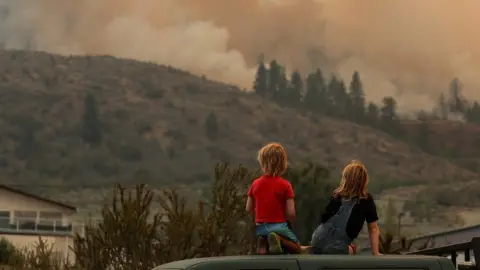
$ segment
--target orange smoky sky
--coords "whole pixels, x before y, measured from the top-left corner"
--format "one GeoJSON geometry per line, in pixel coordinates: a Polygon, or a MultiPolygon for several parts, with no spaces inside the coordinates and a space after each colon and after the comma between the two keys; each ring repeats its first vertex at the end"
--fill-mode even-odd
{"type": "Polygon", "coordinates": [[[63,54],[106,54],[167,64],[208,76],[214,79],[236,84],[247,89],[251,88],[256,62],[261,53],[268,59],[277,59],[291,71],[297,69],[306,72],[317,66],[323,68],[326,74],[334,73],[348,81],[354,69],[360,71],[369,101],[379,102],[385,96],[395,96],[401,110],[432,109],[441,91],[447,91],[449,81],[456,77],[462,81],[466,98],[480,99],[480,42],[480,32],[475,30],[480,23],[480,1],[474,0],[288,0],[62,0],[0,0],[0,6],[9,11],[3,13],[0,25],[0,40],[8,48],[23,49],[29,44],[30,48],[63,54]]]}

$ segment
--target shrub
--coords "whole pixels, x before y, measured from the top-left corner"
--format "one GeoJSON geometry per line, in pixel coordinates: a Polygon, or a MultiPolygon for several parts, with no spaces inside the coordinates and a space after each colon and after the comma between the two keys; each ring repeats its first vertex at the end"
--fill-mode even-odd
{"type": "Polygon", "coordinates": [[[253,223],[244,211],[244,203],[247,185],[253,174],[241,166],[231,170],[226,163],[216,166],[214,180],[211,187],[211,193],[207,201],[200,201],[195,209],[188,209],[184,198],[180,197],[175,190],[164,190],[160,197],[155,197],[152,191],[144,185],[140,185],[132,190],[128,190],[123,187],[117,187],[111,202],[102,208],[102,221],[98,225],[92,224],[87,226],[84,237],[77,235],[74,248],[79,266],[83,269],[105,269],[110,267],[116,269],[150,269],[156,265],[175,260],[198,257],[245,253],[252,248],[252,238],[247,235],[253,233],[253,223]],[[156,200],[160,205],[160,209],[157,213],[151,212],[152,205],[156,200]]]}
{"type": "MultiPolygon", "coordinates": [[[[20,269],[81,269],[113,269],[117,270],[128,269],[151,269],[157,265],[177,260],[199,257],[247,254],[254,250],[256,242],[253,218],[245,212],[245,201],[247,190],[253,179],[260,175],[258,170],[252,171],[241,165],[233,167],[226,163],[215,166],[214,178],[204,199],[200,201],[193,207],[188,207],[185,198],[181,197],[174,189],[165,189],[158,196],[144,184],[130,189],[117,185],[110,201],[102,207],[100,223],[91,222],[86,226],[84,235],[75,235],[73,250],[76,258],[75,268],[68,266],[66,261],[55,257],[50,246],[40,240],[34,251],[14,252],[0,241],[0,256],[9,256],[9,264],[20,269]]],[[[328,181],[329,171],[325,167],[308,164],[303,166],[288,168],[285,178],[290,180],[296,194],[297,216],[297,224],[294,229],[302,241],[307,242],[317,224],[320,212],[329,198],[333,188],[328,181]]]]}
{"type": "Polygon", "coordinates": [[[7,265],[16,270],[46,270],[75,269],[75,267],[70,264],[69,259],[58,255],[54,252],[53,245],[49,244],[40,237],[38,241],[32,249],[23,248],[21,249],[16,248],[12,243],[5,239],[0,240],[1,259],[0,264],[7,265]]]}
{"type": "Polygon", "coordinates": [[[0,240],[0,264],[8,264],[10,259],[14,254],[16,251],[16,249],[11,242],[10,242],[4,238],[3,238],[1,239],[0,240]]]}
{"type": "Polygon", "coordinates": [[[217,118],[214,112],[211,112],[207,117],[205,121],[205,126],[206,136],[211,140],[216,140],[218,136],[219,129],[218,122],[217,118]]]}

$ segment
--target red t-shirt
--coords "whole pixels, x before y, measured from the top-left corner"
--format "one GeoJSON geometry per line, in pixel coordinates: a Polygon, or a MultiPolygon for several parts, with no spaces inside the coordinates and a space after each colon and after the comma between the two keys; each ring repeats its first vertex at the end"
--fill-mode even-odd
{"type": "Polygon", "coordinates": [[[294,193],[291,184],[286,180],[280,177],[276,177],[264,175],[253,182],[248,192],[248,196],[253,198],[255,209],[255,222],[260,223],[279,223],[286,222],[286,200],[294,198],[294,193]]]}

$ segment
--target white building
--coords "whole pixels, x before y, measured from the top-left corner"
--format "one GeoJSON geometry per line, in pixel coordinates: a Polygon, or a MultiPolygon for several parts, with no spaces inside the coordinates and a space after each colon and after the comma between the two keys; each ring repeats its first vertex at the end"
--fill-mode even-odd
{"type": "Polygon", "coordinates": [[[73,251],[70,250],[73,246],[73,237],[75,233],[83,234],[83,226],[73,226],[71,220],[72,215],[77,212],[77,208],[72,206],[44,198],[10,187],[4,185],[0,185],[0,236],[8,240],[18,248],[34,248],[40,237],[50,245],[52,245],[55,253],[69,259],[71,261],[75,260],[73,251]]]}

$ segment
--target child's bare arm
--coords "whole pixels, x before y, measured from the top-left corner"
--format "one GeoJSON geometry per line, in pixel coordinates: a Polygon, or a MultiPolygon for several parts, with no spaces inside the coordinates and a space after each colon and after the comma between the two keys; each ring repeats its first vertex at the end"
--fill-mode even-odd
{"type": "Polygon", "coordinates": [[[253,213],[254,207],[254,202],[253,198],[249,196],[247,199],[246,206],[246,211],[249,213],[253,213]]]}
{"type": "Polygon", "coordinates": [[[372,253],[374,255],[380,255],[379,250],[379,241],[380,231],[377,222],[367,223],[369,235],[372,253]]]}
{"type": "Polygon", "coordinates": [[[295,206],[294,199],[292,198],[286,200],[286,216],[288,221],[292,224],[294,223],[296,217],[295,206]]]}

